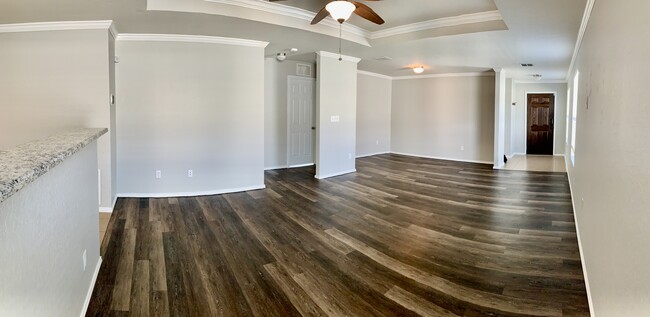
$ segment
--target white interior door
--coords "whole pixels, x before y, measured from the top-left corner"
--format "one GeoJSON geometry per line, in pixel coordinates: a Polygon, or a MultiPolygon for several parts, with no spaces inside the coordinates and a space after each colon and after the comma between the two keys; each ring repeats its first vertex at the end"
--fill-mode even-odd
{"type": "Polygon", "coordinates": [[[289,76],[288,81],[288,162],[288,167],[295,167],[306,166],[314,164],[313,146],[314,124],[314,101],[315,81],[313,78],[289,76]]]}

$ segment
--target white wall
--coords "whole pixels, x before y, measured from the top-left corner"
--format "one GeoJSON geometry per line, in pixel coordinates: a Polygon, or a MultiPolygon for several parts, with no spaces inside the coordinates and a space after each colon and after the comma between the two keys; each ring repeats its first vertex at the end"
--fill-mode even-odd
{"type": "Polygon", "coordinates": [[[264,182],[264,49],[259,47],[206,43],[137,41],[117,40],[117,54],[121,62],[117,65],[117,141],[118,191],[129,196],[177,195],[220,192],[262,187],[264,182]],[[162,170],[162,179],[155,179],[155,170],[162,170]],[[191,179],[186,174],[191,168],[194,174],[191,179]]]}
{"type": "MultiPolygon", "coordinates": [[[[97,128],[111,128],[111,108],[109,100],[110,79],[109,70],[109,30],[103,30],[77,30],[6,33],[0,34],[0,106],[2,110],[0,117],[0,149],[5,149],[33,140],[41,139],[74,128],[84,127],[97,128]]],[[[111,207],[114,198],[111,155],[111,140],[114,136],[114,131],[110,130],[108,134],[98,140],[98,154],[99,168],[102,172],[102,207],[111,207]]]]}
{"type": "Polygon", "coordinates": [[[505,113],[505,156],[511,157],[513,153],[512,150],[512,141],[513,119],[512,121],[514,107],[511,105],[514,101],[513,92],[513,79],[509,78],[506,81],[505,113]]]}
{"type": "Polygon", "coordinates": [[[317,100],[316,178],[326,178],[355,171],[356,143],[356,122],[357,86],[357,60],[347,58],[342,61],[338,61],[338,55],[334,58],[331,53],[319,52],[317,59],[317,100]],[[339,116],[339,122],[332,122],[332,116],[339,116]]]}
{"type": "Polygon", "coordinates": [[[95,141],[84,149],[70,157],[0,204],[0,298],[0,316],[80,316],[99,260],[99,240],[98,233],[99,219],[97,209],[97,147],[95,141]],[[82,257],[84,250],[87,250],[87,265],[84,272],[82,257]]]}
{"type": "Polygon", "coordinates": [[[515,82],[513,86],[513,98],[517,106],[511,106],[512,115],[511,150],[513,154],[525,154],[526,150],[527,134],[526,129],[527,93],[555,93],[555,122],[554,139],[555,141],[554,154],[564,154],[566,131],[566,113],[567,87],[567,83],[519,83],[515,82]]]}
{"type": "Polygon", "coordinates": [[[279,62],[274,58],[265,58],[265,128],[264,133],[265,161],[264,165],[266,169],[282,168],[287,167],[287,83],[289,75],[296,75],[296,68],[297,64],[308,64],[312,66],[312,77],[315,78],[315,71],[316,67],[314,63],[310,63],[287,60],[279,62]]]}
{"type": "Polygon", "coordinates": [[[650,169],[647,161],[650,156],[650,108],[648,104],[650,93],[646,77],[650,70],[650,42],[648,38],[650,2],[643,0],[624,1],[596,1],[575,65],[574,71],[569,78],[572,84],[574,72],[580,71],[575,168],[566,156],[582,250],[595,317],[620,316],[647,316],[650,309],[650,211],[650,169]]]}
{"type": "Polygon", "coordinates": [[[495,76],[466,76],[464,77],[441,77],[414,79],[393,80],[391,122],[391,152],[463,161],[475,161],[493,164],[495,83],[495,76]]]}
{"type": "Polygon", "coordinates": [[[363,73],[359,73],[357,77],[357,110],[356,141],[356,153],[357,157],[366,156],[382,153],[390,152],[391,140],[391,114],[392,80],[389,78],[363,73]]]}

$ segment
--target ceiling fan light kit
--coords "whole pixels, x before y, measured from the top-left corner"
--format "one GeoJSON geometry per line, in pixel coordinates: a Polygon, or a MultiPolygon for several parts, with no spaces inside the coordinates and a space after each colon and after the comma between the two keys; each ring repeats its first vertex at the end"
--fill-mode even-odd
{"type": "Polygon", "coordinates": [[[328,3],[325,8],[332,18],[340,23],[342,23],[350,18],[351,14],[356,10],[356,6],[352,3],[347,1],[333,1],[328,3]]]}

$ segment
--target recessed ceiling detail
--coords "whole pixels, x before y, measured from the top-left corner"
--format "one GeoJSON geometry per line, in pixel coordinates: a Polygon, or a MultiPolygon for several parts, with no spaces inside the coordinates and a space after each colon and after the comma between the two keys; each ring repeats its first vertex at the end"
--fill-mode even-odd
{"type": "MultiPolygon", "coordinates": [[[[399,41],[420,39],[430,37],[460,34],[457,30],[451,33],[441,32],[423,32],[467,25],[473,26],[467,29],[467,33],[501,30],[506,29],[503,19],[491,0],[473,0],[474,5],[466,5],[470,13],[465,13],[456,6],[454,10],[445,10],[457,15],[451,16],[440,16],[439,9],[429,11],[438,14],[427,20],[419,21],[426,16],[418,15],[410,19],[404,18],[404,10],[418,12],[422,10],[410,3],[406,9],[403,4],[391,4],[387,8],[385,3],[390,1],[376,2],[372,5],[378,7],[384,6],[381,14],[387,22],[385,26],[370,25],[353,17],[350,22],[343,25],[343,38],[367,46],[372,46],[374,40],[378,40],[383,45],[385,38],[394,37],[399,41]],[[417,36],[396,37],[416,32],[417,36]],[[492,9],[488,11],[472,12],[478,9],[492,9]],[[392,22],[396,14],[400,23],[392,22]],[[497,24],[491,23],[496,21],[502,22],[497,24]],[[393,9],[397,5],[400,10],[393,9]]],[[[317,33],[338,37],[339,23],[330,18],[326,18],[318,25],[309,25],[316,12],[310,10],[314,3],[289,0],[282,3],[259,0],[147,0],[147,10],[204,13],[218,15],[226,15],[251,20],[300,29],[317,33]],[[297,5],[306,3],[310,5],[297,5]]],[[[423,2],[423,7],[431,7],[433,2],[445,3],[440,0],[411,0],[423,2]]],[[[439,5],[444,8],[444,4],[439,5]]]]}

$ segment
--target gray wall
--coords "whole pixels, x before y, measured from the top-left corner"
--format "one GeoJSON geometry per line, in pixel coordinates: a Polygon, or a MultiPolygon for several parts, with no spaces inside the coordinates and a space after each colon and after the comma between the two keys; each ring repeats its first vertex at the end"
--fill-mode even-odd
{"type": "MultiPolygon", "coordinates": [[[[5,33],[0,34],[0,103],[2,110],[0,117],[0,149],[6,149],[25,142],[39,139],[78,127],[111,127],[111,108],[109,104],[109,30],[71,30],[69,31],[56,31],[5,33]]],[[[115,192],[112,189],[112,184],[111,139],[115,136],[112,130],[98,140],[98,152],[99,168],[102,172],[102,207],[111,208],[115,192]]]]}
{"type": "MultiPolygon", "coordinates": [[[[648,38],[650,2],[643,0],[631,0],[624,3],[617,1],[596,1],[574,69],[580,72],[575,168],[567,155],[569,176],[571,183],[579,233],[595,316],[647,316],[650,309],[650,230],[650,194],[650,169],[647,161],[650,156],[650,108],[648,104],[650,93],[646,77],[650,70],[650,44],[648,38]]],[[[572,85],[573,73],[569,79],[572,85]]]]}
{"type": "Polygon", "coordinates": [[[317,59],[317,99],[316,178],[325,178],[355,171],[356,123],[357,85],[357,63],[345,60],[340,61],[336,58],[325,56],[321,52],[317,59]],[[339,116],[340,122],[331,122],[331,116],[339,116]]]}
{"type": "Polygon", "coordinates": [[[94,141],[89,146],[70,157],[0,204],[0,285],[0,316],[80,316],[99,260],[99,240],[98,233],[99,219],[97,209],[97,147],[94,141]],[[84,250],[87,250],[87,265],[84,272],[82,257],[84,250]]]}
{"type": "Polygon", "coordinates": [[[287,81],[289,75],[296,75],[296,64],[312,64],[312,77],[315,78],[315,71],[316,67],[314,63],[299,62],[288,60],[279,63],[275,58],[265,58],[265,108],[265,142],[264,146],[265,150],[265,169],[273,169],[287,167],[287,81]]]}
{"type": "Polygon", "coordinates": [[[525,154],[527,137],[526,126],[526,120],[527,102],[526,93],[537,93],[541,92],[550,93],[555,93],[555,124],[554,137],[555,141],[554,154],[564,154],[566,131],[566,112],[567,90],[567,84],[563,83],[552,84],[550,83],[515,83],[513,86],[513,98],[517,106],[511,106],[512,116],[511,149],[512,153],[517,154],[525,154]]]}
{"type": "Polygon", "coordinates": [[[447,77],[393,80],[391,122],[391,151],[398,153],[463,161],[475,161],[493,164],[495,81],[494,76],[467,76],[465,77],[447,77]]]}
{"type": "Polygon", "coordinates": [[[234,191],[263,186],[264,154],[264,48],[202,43],[134,41],[117,40],[117,53],[121,61],[117,66],[117,140],[118,192],[132,196],[178,195],[234,191]],[[162,179],[155,179],[155,170],[162,170],[162,179]],[[186,175],[191,168],[194,173],[192,179],[186,175]]]}
{"type": "Polygon", "coordinates": [[[392,79],[359,73],[357,77],[357,115],[356,138],[356,153],[357,157],[367,156],[380,153],[385,153],[391,151],[391,113],[392,79]]]}

